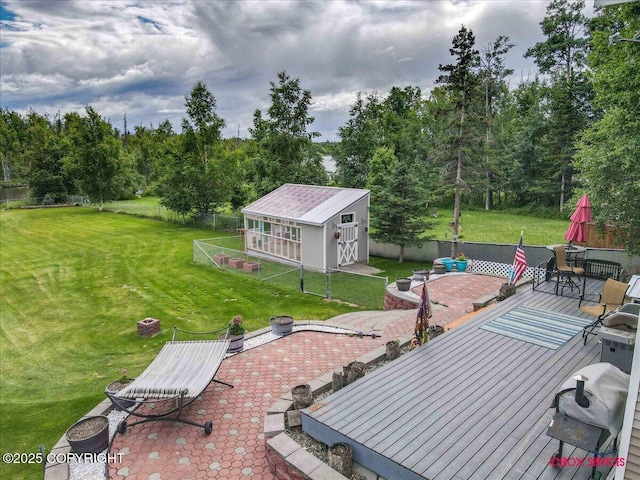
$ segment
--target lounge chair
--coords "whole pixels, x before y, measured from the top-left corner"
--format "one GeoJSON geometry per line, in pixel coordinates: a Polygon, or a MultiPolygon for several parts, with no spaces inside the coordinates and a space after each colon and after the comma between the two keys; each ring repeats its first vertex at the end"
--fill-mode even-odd
{"type": "Polygon", "coordinates": [[[176,341],[177,332],[191,333],[174,328],[173,340],[167,342],[152,363],[134,381],[114,395],[107,394],[117,405],[119,401],[135,399],[138,404],[125,410],[132,415],[143,419],[129,424],[124,420],[117,427],[118,433],[124,433],[127,427],[151,421],[162,420],[181,422],[203,428],[208,436],[212,430],[212,421],[206,421],[203,425],[181,417],[182,410],[198,398],[212,381],[231,387],[232,385],[214,378],[227,352],[230,340],[206,340],[176,341]],[[162,413],[154,414],[136,412],[138,408],[147,405],[174,401],[173,407],[162,413]]]}

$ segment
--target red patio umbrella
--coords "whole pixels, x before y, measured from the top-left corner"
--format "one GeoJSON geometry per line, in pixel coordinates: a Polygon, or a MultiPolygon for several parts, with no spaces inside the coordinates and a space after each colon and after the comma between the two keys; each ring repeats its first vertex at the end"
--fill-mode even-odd
{"type": "Polygon", "coordinates": [[[576,204],[576,209],[570,218],[571,220],[571,224],[563,237],[570,242],[583,242],[586,240],[585,229],[585,223],[591,221],[591,205],[588,197],[585,193],[576,204]]]}

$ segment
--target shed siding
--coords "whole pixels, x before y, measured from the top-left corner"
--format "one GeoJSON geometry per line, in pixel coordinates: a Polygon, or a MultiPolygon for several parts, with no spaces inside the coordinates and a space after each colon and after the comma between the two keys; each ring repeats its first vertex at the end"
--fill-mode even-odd
{"type": "Polygon", "coordinates": [[[301,231],[302,253],[301,251],[302,264],[306,267],[311,267],[324,270],[323,259],[323,228],[310,225],[301,225],[301,231]]]}
{"type": "Polygon", "coordinates": [[[634,418],[629,445],[628,455],[626,461],[625,480],[640,480],[640,385],[638,388],[638,397],[636,402],[634,418]]]}

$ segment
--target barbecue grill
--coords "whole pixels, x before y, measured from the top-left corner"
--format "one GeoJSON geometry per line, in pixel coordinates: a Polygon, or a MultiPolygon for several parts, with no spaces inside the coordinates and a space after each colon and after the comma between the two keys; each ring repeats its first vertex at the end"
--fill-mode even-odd
{"type": "MultiPolygon", "coordinates": [[[[630,377],[618,368],[608,363],[597,363],[580,369],[569,379],[563,383],[560,390],[555,396],[551,407],[556,409],[552,420],[546,432],[548,436],[559,440],[559,449],[551,460],[553,465],[561,465],[562,453],[564,442],[594,454],[594,458],[603,457],[609,452],[602,453],[600,449],[610,437],[613,437],[613,452],[617,452],[617,436],[621,430],[630,377]]],[[[598,460],[592,462],[591,478],[598,480],[601,473],[596,471],[598,460]]]]}

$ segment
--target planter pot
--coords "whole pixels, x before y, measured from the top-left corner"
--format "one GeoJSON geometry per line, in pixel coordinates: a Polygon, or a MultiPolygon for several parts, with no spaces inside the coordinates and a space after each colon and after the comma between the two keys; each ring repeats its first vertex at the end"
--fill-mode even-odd
{"type": "Polygon", "coordinates": [[[399,278],[397,279],[396,280],[396,285],[398,290],[401,291],[409,291],[411,283],[411,279],[409,278],[399,278]]]}
{"type": "Polygon", "coordinates": [[[427,335],[429,340],[430,340],[444,333],[445,331],[443,327],[438,325],[433,325],[428,328],[428,330],[427,335]]]}
{"type": "Polygon", "coordinates": [[[446,273],[446,266],[440,263],[436,263],[438,264],[434,264],[434,274],[442,274],[446,273]]]}
{"type": "Polygon", "coordinates": [[[136,404],[136,401],[132,399],[119,398],[115,399],[112,397],[115,395],[133,381],[133,379],[126,382],[116,381],[109,384],[105,389],[105,393],[109,398],[114,407],[115,410],[119,411],[124,410],[128,410],[136,404]]]}
{"type": "Polygon", "coordinates": [[[335,470],[347,478],[351,478],[353,471],[352,449],[347,443],[337,443],[330,446],[328,450],[328,465],[335,470]]]}
{"type": "Polygon", "coordinates": [[[399,357],[400,355],[400,343],[397,341],[390,341],[386,343],[386,359],[389,360],[393,360],[399,357]]]}
{"type": "Polygon", "coordinates": [[[75,453],[99,453],[103,451],[108,447],[109,441],[109,420],[105,415],[95,416],[82,419],[71,426],[65,433],[65,438],[75,453]]]}
{"type": "Polygon", "coordinates": [[[276,335],[287,335],[293,332],[292,331],[294,321],[293,317],[289,316],[278,316],[270,318],[270,324],[272,329],[272,333],[276,335]]]}
{"type": "Polygon", "coordinates": [[[452,270],[454,262],[453,258],[447,257],[440,259],[440,261],[445,267],[447,272],[453,271],[452,270]]]}
{"type": "Polygon", "coordinates": [[[456,267],[457,271],[459,271],[461,272],[466,270],[468,264],[468,260],[455,260],[456,267]]]}
{"type": "Polygon", "coordinates": [[[310,385],[308,384],[303,384],[295,387],[291,390],[293,402],[293,406],[295,410],[300,410],[308,407],[312,405],[314,400],[310,385]]]}
{"type": "Polygon", "coordinates": [[[416,270],[413,270],[413,280],[422,282],[427,280],[429,279],[430,271],[425,269],[420,269],[416,270]]]}
{"type": "Polygon", "coordinates": [[[225,334],[219,335],[217,338],[223,340],[228,339],[230,340],[230,344],[227,350],[227,352],[231,353],[238,352],[243,350],[244,338],[244,334],[240,335],[229,335],[225,334]]]}

